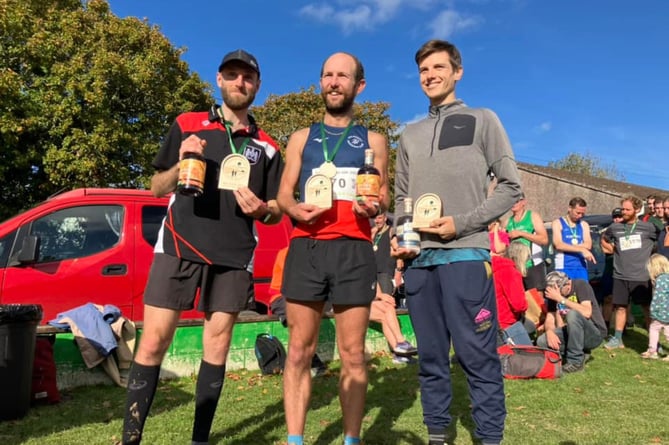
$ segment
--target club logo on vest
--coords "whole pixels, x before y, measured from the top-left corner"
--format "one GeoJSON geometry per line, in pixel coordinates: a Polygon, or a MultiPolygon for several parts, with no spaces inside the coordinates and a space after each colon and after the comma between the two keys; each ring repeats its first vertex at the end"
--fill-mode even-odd
{"type": "Polygon", "coordinates": [[[253,146],[247,145],[244,152],[244,157],[251,163],[249,164],[255,165],[259,160],[261,156],[261,149],[253,146]]]}
{"type": "Polygon", "coordinates": [[[351,135],[347,137],[347,141],[348,145],[352,147],[357,149],[361,148],[365,145],[364,144],[363,140],[359,137],[355,135],[351,135]]]}

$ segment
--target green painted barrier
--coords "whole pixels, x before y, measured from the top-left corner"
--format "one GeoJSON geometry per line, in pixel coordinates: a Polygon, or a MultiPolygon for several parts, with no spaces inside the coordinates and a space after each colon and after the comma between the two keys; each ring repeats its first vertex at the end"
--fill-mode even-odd
{"type": "MultiPolygon", "coordinates": [[[[54,345],[54,353],[58,375],[58,385],[61,389],[78,386],[112,382],[101,368],[88,369],[82,359],[72,333],[57,333],[54,345]]],[[[161,378],[174,378],[193,375],[197,372],[202,355],[202,324],[197,324],[178,327],[171,345],[167,352],[161,371],[161,378]]],[[[258,369],[258,365],[254,350],[255,339],[258,333],[265,332],[277,337],[287,346],[288,340],[288,330],[277,320],[271,319],[266,321],[240,322],[235,325],[227,365],[227,370],[247,369],[251,370],[258,369]]],[[[333,318],[323,318],[319,334],[318,353],[325,362],[338,359],[336,344],[335,322],[333,318]]],[[[366,339],[366,350],[370,353],[389,350],[379,323],[370,323],[366,339]]],[[[402,331],[407,340],[415,344],[415,335],[408,314],[397,314],[402,331]]],[[[141,334],[140,327],[137,334],[137,345],[141,334]]]]}

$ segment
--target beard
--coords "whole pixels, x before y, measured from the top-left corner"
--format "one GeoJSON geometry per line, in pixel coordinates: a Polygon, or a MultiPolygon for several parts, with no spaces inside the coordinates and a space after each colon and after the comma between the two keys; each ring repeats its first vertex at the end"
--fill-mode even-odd
{"type": "Polygon", "coordinates": [[[355,100],[355,96],[351,94],[346,94],[345,92],[341,92],[342,96],[342,101],[338,104],[331,104],[329,101],[328,92],[321,92],[321,96],[324,102],[326,110],[329,114],[336,116],[347,114],[351,109],[355,100]]]}
{"type": "Polygon", "coordinates": [[[253,102],[256,95],[255,91],[247,90],[240,95],[233,95],[229,93],[227,89],[221,89],[223,101],[229,109],[236,111],[248,109],[253,102]]]}
{"type": "Polygon", "coordinates": [[[626,224],[631,222],[635,220],[636,218],[636,213],[632,213],[634,214],[626,215],[628,214],[623,214],[622,219],[622,223],[624,223],[626,224]]]}

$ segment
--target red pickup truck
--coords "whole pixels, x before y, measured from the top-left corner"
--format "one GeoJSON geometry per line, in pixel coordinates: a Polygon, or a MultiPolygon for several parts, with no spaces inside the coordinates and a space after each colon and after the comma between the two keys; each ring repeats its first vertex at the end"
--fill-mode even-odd
{"type": "MultiPolygon", "coordinates": [[[[124,316],[136,321],[143,320],[143,293],[153,255],[153,249],[168,203],[168,198],[154,198],[149,191],[122,189],[101,189],[83,188],[54,196],[39,205],[0,224],[0,304],[41,304],[44,311],[43,323],[50,321],[59,313],[89,302],[100,304],[112,304],[120,308],[124,316]]],[[[255,297],[258,312],[268,311],[269,287],[276,253],[288,243],[292,224],[285,216],[279,224],[267,226],[256,222],[258,244],[255,251],[253,269],[255,297]]],[[[184,312],[181,318],[202,318],[202,313],[193,310],[184,312]]]]}

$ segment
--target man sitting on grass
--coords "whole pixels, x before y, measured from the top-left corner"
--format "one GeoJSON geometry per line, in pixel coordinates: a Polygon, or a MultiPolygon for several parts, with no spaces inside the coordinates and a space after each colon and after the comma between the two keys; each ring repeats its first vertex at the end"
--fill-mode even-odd
{"type": "Polygon", "coordinates": [[[606,325],[591,286],[587,281],[580,279],[571,280],[564,272],[554,271],[546,275],[546,285],[545,296],[547,300],[547,314],[545,322],[545,333],[537,339],[537,345],[544,348],[548,347],[560,351],[565,361],[562,372],[569,373],[583,370],[589,351],[595,348],[601,344],[607,333],[606,325]]]}

